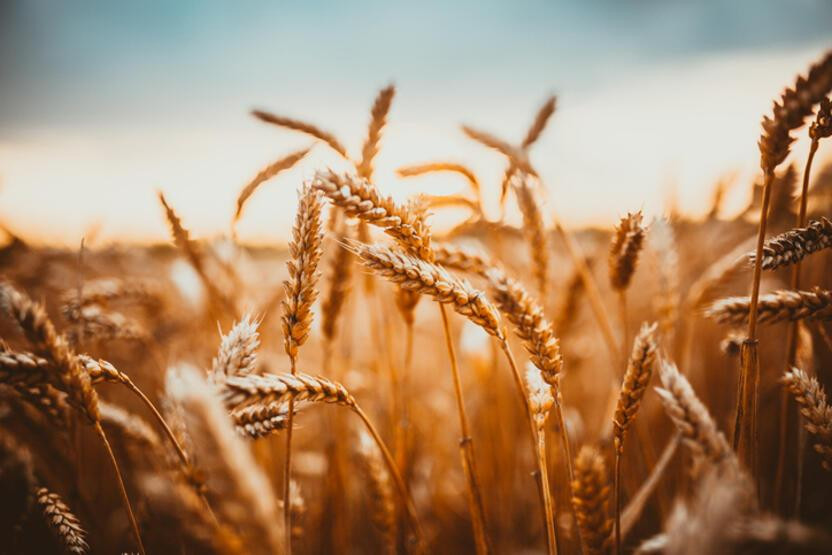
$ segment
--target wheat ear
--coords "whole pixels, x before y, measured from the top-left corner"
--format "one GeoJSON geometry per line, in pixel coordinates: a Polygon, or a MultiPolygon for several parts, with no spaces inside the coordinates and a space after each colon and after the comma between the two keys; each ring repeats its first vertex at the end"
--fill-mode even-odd
{"type": "MultiPolygon", "coordinates": [[[[807,320],[812,321],[826,321],[832,319],[832,292],[818,288],[808,291],[802,291],[780,290],[760,296],[758,303],[757,322],[772,324],[787,321],[807,320]]],[[[748,322],[751,308],[751,300],[747,297],[728,297],[712,304],[706,311],[706,315],[723,324],[742,324],[748,322]]]]}
{"type": "Polygon", "coordinates": [[[539,298],[547,299],[548,283],[549,249],[547,243],[546,231],[539,205],[523,173],[513,180],[513,186],[523,219],[523,232],[529,245],[533,267],[533,271],[537,284],[539,298]]]}
{"type": "MultiPolygon", "coordinates": [[[[286,295],[283,304],[283,333],[285,350],[290,359],[292,375],[296,372],[296,364],[298,349],[307,339],[312,324],[312,306],[318,294],[316,285],[319,278],[318,266],[322,253],[322,242],[323,236],[321,218],[322,205],[319,191],[307,183],[301,191],[292,237],[289,245],[290,259],[287,263],[289,278],[284,284],[286,295]]],[[[289,488],[291,481],[291,449],[293,429],[294,400],[290,399],[288,405],[288,414],[286,440],[286,454],[284,470],[284,500],[288,500],[290,496],[289,488]]],[[[287,501],[284,505],[285,530],[291,531],[291,506],[287,501]]],[[[287,553],[291,555],[291,533],[285,535],[287,553]]]]}
{"type": "Polygon", "coordinates": [[[735,455],[723,434],[717,428],[708,410],[698,398],[687,379],[681,374],[673,363],[662,360],[659,373],[663,387],[656,389],[667,413],[698,461],[704,461],[714,464],[730,461],[736,462],[735,455]]]}
{"type": "MultiPolygon", "coordinates": [[[[90,378],[64,337],[58,334],[43,307],[5,282],[0,282],[0,307],[14,319],[37,352],[45,357],[53,364],[54,371],[49,374],[49,385],[65,393],[70,403],[83,414],[95,429],[106,449],[116,475],[122,499],[132,527],[140,552],[144,555],[144,547],[135,517],[122,478],[120,468],[104,431],[101,427],[98,405],[98,397],[92,386],[90,378]]],[[[41,394],[36,394],[35,399],[39,399],[41,394]]]]}
{"type": "Polygon", "coordinates": [[[475,173],[468,167],[459,163],[439,161],[422,164],[401,167],[396,170],[397,176],[406,178],[409,177],[414,177],[437,172],[451,172],[463,176],[468,184],[476,199],[478,211],[482,213],[482,199],[481,184],[475,173]]]}
{"type": "Polygon", "coordinates": [[[217,355],[212,361],[211,376],[213,381],[220,381],[230,375],[243,375],[251,373],[256,369],[256,363],[257,351],[260,345],[258,328],[261,321],[252,318],[251,314],[245,314],[241,320],[234,325],[228,333],[222,336],[220,345],[217,355]]]}
{"type": "Polygon", "coordinates": [[[807,375],[804,371],[797,368],[793,368],[783,376],[782,382],[794,398],[804,419],[804,427],[814,438],[814,448],[821,456],[823,460],[822,464],[825,469],[832,472],[832,408],[827,401],[826,393],[816,379],[807,375]]]}
{"type": "Polygon", "coordinates": [[[209,500],[224,521],[244,537],[249,553],[279,553],[283,548],[283,538],[284,530],[278,517],[277,504],[269,481],[257,465],[248,447],[235,433],[220,401],[209,384],[194,369],[182,368],[168,373],[167,394],[183,408],[183,414],[189,435],[193,438],[195,460],[206,473],[209,500]]]}
{"type": "Polygon", "coordinates": [[[344,158],[350,160],[345,148],[337,139],[334,135],[312,124],[303,121],[282,116],[259,110],[253,110],[252,115],[264,122],[268,123],[303,133],[315,138],[325,143],[344,158]]]}
{"type": "Polygon", "coordinates": [[[395,88],[392,84],[380,90],[373,104],[371,111],[371,119],[367,137],[362,148],[362,156],[361,160],[357,166],[357,171],[360,176],[367,179],[371,179],[373,172],[373,161],[378,152],[382,132],[387,120],[387,116],[390,109],[395,92],[395,88]]]}
{"type": "Polygon", "coordinates": [[[764,175],[764,181],[750,298],[747,340],[744,344],[741,360],[740,388],[737,397],[733,443],[735,448],[739,448],[740,458],[756,473],[757,429],[757,399],[760,370],[757,348],[757,316],[762,267],[763,249],[775,169],[788,155],[792,141],[791,131],[803,125],[804,121],[812,112],[814,105],[826,96],[832,87],[832,51],[828,51],[820,62],[811,67],[806,78],[798,77],[794,88],[787,88],[782,94],[780,103],[774,102],[772,117],[763,117],[762,125],[763,131],[758,144],[761,156],[761,165],[764,175]]]}
{"type": "MultiPolygon", "coordinates": [[[[763,250],[763,260],[761,265],[764,270],[772,270],[789,265],[796,264],[812,253],[832,247],[832,221],[823,217],[819,220],[814,220],[804,227],[798,227],[771,238],[764,243],[763,250]]],[[[751,253],[747,256],[752,265],[755,261],[755,253],[751,253]]]]}
{"type": "Polygon", "coordinates": [[[358,443],[358,450],[361,464],[361,468],[369,486],[371,505],[370,515],[373,522],[383,537],[383,552],[391,555],[396,553],[397,549],[396,518],[396,509],[393,494],[393,488],[380,453],[369,435],[363,431],[359,434],[358,443]]]}
{"type": "Polygon", "coordinates": [[[540,369],[533,365],[529,365],[526,374],[526,383],[528,390],[528,401],[536,430],[538,468],[541,474],[541,484],[544,500],[544,512],[548,553],[554,555],[560,551],[558,545],[558,536],[555,528],[554,505],[552,498],[548,475],[548,467],[546,454],[545,427],[550,412],[555,403],[554,388],[543,379],[540,369]]]}
{"type": "Polygon", "coordinates": [[[572,486],[572,502],[584,551],[589,555],[600,555],[607,552],[610,547],[613,521],[610,509],[610,486],[606,468],[602,455],[596,448],[585,445],[581,449],[574,463],[575,477],[572,486]]]}
{"type": "Polygon", "coordinates": [[[59,495],[43,487],[38,487],[35,493],[37,503],[40,507],[46,522],[59,538],[65,549],[69,553],[80,555],[88,553],[89,546],[86,540],[87,535],[80,521],[63,501],[59,495]]]}
{"type": "Polygon", "coordinates": [[[244,187],[239,194],[236,203],[236,210],[232,222],[232,229],[242,216],[243,209],[247,201],[262,184],[276,176],[280,173],[291,168],[306,156],[311,149],[311,146],[291,153],[266,166],[255,175],[244,187]]]}
{"type": "Polygon", "coordinates": [[[649,325],[645,323],[642,327],[634,343],[632,353],[628,362],[616,407],[613,424],[614,430],[615,458],[614,488],[615,530],[615,540],[616,552],[621,553],[621,508],[620,489],[621,461],[624,451],[624,440],[627,430],[634,419],[651,378],[656,361],[657,347],[655,336],[657,328],[656,324],[649,325]]]}

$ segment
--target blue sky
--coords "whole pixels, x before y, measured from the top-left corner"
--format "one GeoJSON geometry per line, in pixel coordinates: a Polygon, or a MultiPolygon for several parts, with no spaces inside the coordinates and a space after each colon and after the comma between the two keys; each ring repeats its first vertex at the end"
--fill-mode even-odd
{"type": "MultiPolygon", "coordinates": [[[[502,161],[461,139],[457,124],[467,122],[518,139],[538,104],[548,93],[558,93],[561,104],[548,134],[532,154],[551,192],[566,205],[552,207],[578,223],[603,222],[635,207],[619,189],[636,186],[635,197],[656,198],[674,181],[695,212],[708,195],[702,193],[722,171],[753,171],[758,120],[778,91],[832,44],[832,2],[818,1],[598,1],[432,2],[103,2],[0,2],[0,217],[14,227],[54,240],[79,236],[95,221],[109,237],[161,238],[165,234],[152,191],[160,187],[171,194],[196,229],[205,233],[223,232],[237,191],[260,166],[308,141],[294,134],[265,129],[246,114],[253,106],[305,117],[333,130],[354,151],[360,147],[374,91],[393,80],[399,89],[379,166],[379,179],[390,179],[396,165],[439,157],[468,162],[484,173],[483,181],[497,181],[502,161]],[[708,125],[721,128],[722,142],[708,139],[708,125]],[[63,207],[75,198],[80,206],[69,215],[63,207]],[[36,200],[41,194],[57,201],[47,206],[36,200]],[[605,194],[609,204],[598,206],[598,194],[605,194]],[[660,136],[676,131],[673,141],[660,136]]],[[[301,178],[329,159],[323,154],[281,184],[270,184],[243,227],[252,238],[265,240],[286,234],[293,192],[301,178]]],[[[428,183],[434,193],[457,187],[453,180],[428,183]]]]}

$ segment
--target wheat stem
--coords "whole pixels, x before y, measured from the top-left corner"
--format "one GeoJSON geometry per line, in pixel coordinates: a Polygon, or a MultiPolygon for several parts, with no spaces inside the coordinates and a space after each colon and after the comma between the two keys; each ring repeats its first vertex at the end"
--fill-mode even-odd
{"type": "Polygon", "coordinates": [[[95,421],[94,427],[105,447],[115,472],[119,487],[119,491],[130,522],[133,534],[137,542],[139,551],[142,555],[146,555],[138,525],[132,507],[129,497],[127,493],[120,469],[111,446],[105,433],[99,421],[95,421]]]}
{"type": "Polygon", "coordinates": [[[478,555],[490,552],[486,529],[484,507],[478,477],[476,473],[473,440],[465,407],[462,386],[457,361],[446,310],[444,304],[439,304],[446,344],[451,364],[451,370],[460,426],[461,439],[459,443],[463,466],[468,484],[469,508],[471,515],[476,548],[478,555]]]}

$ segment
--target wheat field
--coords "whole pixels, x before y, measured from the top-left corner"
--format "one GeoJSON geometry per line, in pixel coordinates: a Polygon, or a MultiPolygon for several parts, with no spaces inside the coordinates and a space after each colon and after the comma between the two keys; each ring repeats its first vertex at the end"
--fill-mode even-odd
{"type": "Polygon", "coordinates": [[[0,553],[667,553],[831,553],[832,542],[832,412],[825,393],[832,383],[832,279],[832,167],[822,160],[832,128],[832,56],[829,51],[785,88],[761,122],[759,180],[747,184],[748,206],[737,215],[724,215],[727,182],[701,185],[713,200],[707,216],[693,218],[678,206],[653,219],[641,213],[638,199],[621,209],[621,220],[598,228],[566,228],[557,214],[565,212],[535,169],[536,144],[561,109],[551,96],[531,115],[527,134],[517,143],[465,124],[460,131],[504,162],[503,175],[476,175],[462,160],[418,158],[397,173],[414,184],[408,202],[396,202],[373,173],[396,88],[386,85],[372,102],[363,144],[346,146],[321,123],[258,110],[251,115],[277,133],[295,134],[343,158],[344,169],[317,168],[300,184],[280,176],[305,158],[310,148],[284,153],[242,185],[226,236],[196,237],[162,190],[158,204],[169,225],[169,244],[83,244],[75,250],[36,246],[9,230],[0,254],[0,488],[0,553]],[[264,186],[296,189],[297,207],[289,244],[248,245],[235,229],[264,186]],[[418,190],[439,173],[451,174],[467,186],[464,194],[423,196],[418,190]],[[519,210],[519,226],[485,213],[483,195],[498,190],[500,211],[519,210]],[[430,217],[449,208],[464,216],[449,230],[433,231],[430,217]],[[791,154],[794,140],[809,144],[808,161],[791,154]]]}

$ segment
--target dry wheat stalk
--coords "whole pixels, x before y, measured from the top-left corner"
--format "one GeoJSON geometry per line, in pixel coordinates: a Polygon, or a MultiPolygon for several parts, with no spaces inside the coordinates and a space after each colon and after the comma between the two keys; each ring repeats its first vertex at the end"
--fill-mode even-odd
{"type": "Polygon", "coordinates": [[[646,230],[642,223],[642,212],[637,211],[622,218],[616,227],[609,254],[609,269],[610,281],[613,288],[620,291],[628,287],[634,273],[640,252],[643,246],[646,230]]]}
{"type": "Polygon", "coordinates": [[[429,261],[433,260],[430,231],[421,214],[411,206],[398,205],[389,197],[381,196],[376,187],[367,181],[347,175],[339,175],[330,171],[326,172],[318,172],[311,186],[323,192],[334,204],[343,209],[348,216],[355,217],[381,228],[400,243],[406,249],[424,260],[429,261]]]}
{"type": "Polygon", "coordinates": [[[199,277],[212,302],[226,311],[230,314],[236,315],[237,310],[233,301],[223,292],[219,288],[207,273],[202,256],[197,244],[190,238],[190,233],[183,225],[180,218],[168,203],[163,193],[159,190],[158,197],[162,205],[176,245],[185,256],[199,277]]]}
{"type": "Polygon", "coordinates": [[[822,464],[825,469],[832,472],[832,407],[828,404],[826,394],[822,387],[816,378],[808,376],[802,369],[793,368],[783,376],[782,383],[792,394],[804,418],[804,427],[814,438],[814,448],[821,456],[823,460],[822,464]]]}
{"type": "Polygon", "coordinates": [[[542,308],[525,290],[519,282],[511,278],[499,268],[492,268],[487,271],[491,296],[498,308],[512,324],[516,335],[520,338],[530,357],[531,362],[540,369],[544,380],[554,387],[557,394],[563,361],[558,340],[555,336],[552,326],[546,319],[542,308]]]}
{"type": "Polygon", "coordinates": [[[67,552],[79,555],[89,552],[89,546],[86,541],[86,533],[80,521],[63,501],[59,495],[43,487],[39,487],[36,491],[36,500],[42,511],[46,522],[59,538],[67,552]]]}
{"type": "Polygon", "coordinates": [[[49,384],[67,394],[70,403],[79,408],[91,423],[98,421],[98,398],[88,376],[64,337],[58,334],[53,324],[40,304],[36,303],[6,282],[1,282],[0,287],[0,307],[16,321],[36,352],[49,360],[53,365],[54,371],[48,374],[49,384]]]}
{"type": "Polygon", "coordinates": [[[455,311],[482,327],[486,331],[499,339],[503,338],[497,311],[486,299],[483,293],[472,288],[465,282],[458,280],[441,267],[416,258],[398,250],[378,245],[369,245],[354,243],[349,247],[362,261],[365,267],[406,289],[429,296],[440,303],[450,304],[455,311]]]}
{"type": "Polygon", "coordinates": [[[526,176],[521,173],[518,177],[513,180],[513,187],[523,219],[523,232],[529,245],[533,267],[533,273],[537,283],[539,298],[543,299],[547,298],[548,282],[549,250],[547,243],[546,232],[540,208],[532,190],[527,181],[526,176]]]}
{"type": "Polygon", "coordinates": [[[554,389],[551,384],[547,383],[544,379],[539,368],[529,362],[526,372],[526,385],[528,392],[528,404],[536,430],[537,446],[536,452],[538,468],[541,474],[541,488],[543,492],[544,510],[548,551],[551,555],[558,553],[558,536],[555,530],[555,514],[548,473],[548,466],[546,453],[545,426],[551,410],[555,404],[554,389]]]}
{"type": "MultiPolygon", "coordinates": [[[[192,443],[197,464],[206,474],[209,500],[225,523],[239,532],[245,541],[248,554],[269,554],[282,552],[284,528],[277,512],[277,503],[268,480],[256,463],[247,445],[237,436],[215,392],[195,369],[181,368],[168,373],[167,394],[182,406],[188,432],[193,439],[192,443]]],[[[247,379],[251,376],[228,378],[230,379],[247,379]]]]}
{"type": "Polygon", "coordinates": [[[527,149],[539,139],[549,120],[555,111],[557,99],[555,96],[549,96],[538,111],[533,122],[527,132],[526,136],[521,144],[521,148],[527,149]]]}
{"type": "MultiPolygon", "coordinates": [[[[808,291],[800,291],[780,290],[760,296],[758,307],[758,322],[772,324],[786,321],[809,320],[824,321],[832,319],[832,292],[818,288],[808,291]]],[[[714,303],[706,310],[706,316],[714,319],[721,324],[740,324],[748,322],[751,300],[747,297],[728,297],[714,303]]]]}
{"type": "Polygon", "coordinates": [[[613,523],[610,506],[610,486],[606,468],[601,453],[594,447],[586,445],[581,448],[574,464],[575,476],[572,487],[572,504],[576,517],[584,551],[588,554],[602,554],[607,552],[611,546],[611,538],[613,523]]]}
{"type": "Polygon", "coordinates": [[[101,401],[100,406],[101,421],[104,426],[109,426],[119,431],[121,435],[140,445],[145,448],[149,448],[151,453],[155,453],[161,451],[161,443],[159,437],[153,429],[139,416],[113,404],[101,401]]]}
{"type": "Polygon", "coordinates": [[[396,170],[398,177],[413,177],[438,172],[452,172],[463,176],[466,180],[477,201],[478,208],[481,212],[482,199],[481,190],[481,185],[476,175],[468,167],[458,163],[441,161],[416,165],[401,167],[396,170]]]}
{"type": "Polygon", "coordinates": [[[362,148],[362,157],[356,168],[359,176],[369,180],[373,174],[373,161],[378,152],[382,132],[387,120],[387,115],[390,109],[395,92],[395,88],[392,84],[379,91],[371,110],[371,120],[368,131],[368,134],[362,148]]]}
{"type": "Polygon", "coordinates": [[[787,157],[792,143],[795,139],[789,135],[791,131],[802,126],[806,118],[811,115],[814,105],[821,101],[832,89],[832,50],[824,55],[822,60],[811,66],[806,77],[799,76],[793,88],[786,88],[782,94],[779,102],[774,102],[772,116],[763,118],[762,123],[763,132],[759,142],[762,169],[767,173],[772,172],[787,157]]]}
{"type": "Polygon", "coordinates": [[[271,179],[280,173],[291,168],[307,155],[311,148],[309,147],[291,153],[270,164],[258,172],[256,176],[249,181],[241,191],[238,196],[236,204],[236,210],[232,222],[232,226],[238,222],[242,214],[244,206],[248,200],[259,187],[266,181],[271,179]]]}
{"type": "Polygon", "coordinates": [[[657,347],[655,336],[658,324],[649,325],[644,323],[633,345],[633,349],[627,365],[616,406],[613,423],[615,454],[614,483],[615,543],[617,553],[621,553],[621,500],[620,493],[621,465],[624,452],[624,439],[628,428],[634,419],[651,378],[656,361],[657,347]]]}
{"type": "Polygon", "coordinates": [[[530,163],[526,152],[491,134],[486,132],[480,131],[464,124],[461,129],[468,137],[488,147],[497,151],[507,158],[513,167],[536,177],[539,176],[530,163]]]}
{"type": "Polygon", "coordinates": [[[648,325],[644,323],[634,342],[621,388],[614,416],[614,439],[616,451],[619,456],[623,454],[625,434],[635,417],[652,376],[656,361],[658,347],[656,339],[657,324],[648,325]]]}
{"type": "Polygon", "coordinates": [[[356,405],[355,400],[342,384],[324,378],[301,373],[283,373],[281,374],[251,374],[240,376],[229,376],[220,387],[220,394],[228,409],[234,410],[253,405],[268,402],[284,403],[290,400],[333,403],[352,407],[356,405]]]}
{"type": "Polygon", "coordinates": [[[349,159],[347,152],[343,145],[330,133],[319,128],[314,125],[298,120],[273,114],[259,110],[254,110],[251,114],[262,121],[307,134],[325,143],[344,158],[349,159]]]}
{"type": "MultiPolygon", "coordinates": [[[[823,217],[819,220],[810,221],[807,226],[790,230],[767,240],[763,247],[762,269],[767,270],[773,270],[781,267],[798,263],[809,255],[820,250],[832,247],[832,221],[823,217]]],[[[752,265],[755,260],[755,253],[749,253],[748,258],[752,265]]]]}
{"type": "Polygon", "coordinates": [[[723,434],[717,428],[706,407],[698,398],[687,379],[681,374],[673,363],[661,360],[659,372],[663,388],[656,388],[668,415],[695,456],[711,463],[721,463],[727,461],[735,461],[735,455],[723,434]]]}
{"type": "Polygon", "coordinates": [[[227,376],[236,375],[243,375],[251,373],[256,369],[256,363],[257,351],[260,345],[258,329],[260,320],[253,320],[250,314],[246,314],[228,333],[222,336],[220,347],[216,356],[212,362],[211,376],[213,380],[220,381],[227,376]]]}
{"type": "Polygon", "coordinates": [[[393,488],[380,453],[370,436],[362,430],[359,434],[357,448],[362,471],[369,486],[369,492],[371,504],[370,511],[370,517],[382,537],[383,552],[389,554],[395,554],[397,550],[396,511],[393,488]]]}
{"type": "Polygon", "coordinates": [[[307,338],[311,327],[312,315],[312,305],[317,297],[316,285],[319,275],[317,267],[322,253],[321,203],[319,192],[307,183],[300,193],[300,198],[292,238],[289,247],[291,258],[287,263],[289,278],[284,284],[286,296],[283,302],[283,330],[285,350],[290,357],[296,357],[298,348],[307,338]]]}

